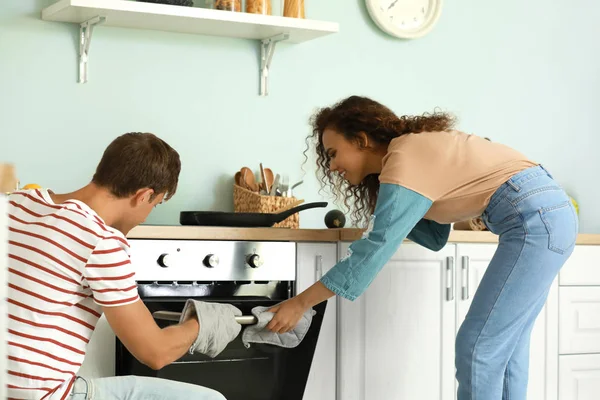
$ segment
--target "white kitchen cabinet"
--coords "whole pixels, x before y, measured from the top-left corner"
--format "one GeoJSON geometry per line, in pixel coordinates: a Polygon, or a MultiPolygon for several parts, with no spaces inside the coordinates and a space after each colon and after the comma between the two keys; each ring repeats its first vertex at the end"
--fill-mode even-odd
{"type": "MultiPolygon", "coordinates": [[[[449,400],[454,398],[454,364],[453,355],[455,324],[455,314],[453,297],[455,247],[451,245],[436,253],[415,244],[405,244],[391,259],[364,294],[353,302],[341,299],[340,336],[340,398],[346,400],[393,399],[430,399],[449,400]]],[[[348,244],[344,244],[342,252],[346,251],[348,244]]]]}
{"type": "Polygon", "coordinates": [[[457,255],[457,265],[456,270],[457,276],[456,323],[457,331],[464,320],[472,302],[473,296],[478,287],[485,272],[495,252],[497,245],[493,244],[456,244],[457,255]]]}
{"type": "Polygon", "coordinates": [[[587,355],[566,355],[560,356],[559,365],[559,395],[561,400],[597,400],[600,396],[600,354],[589,354],[587,355]]]}
{"type": "MultiPolygon", "coordinates": [[[[332,400],[336,398],[337,330],[337,297],[332,297],[328,302],[321,328],[317,345],[305,391],[303,398],[309,400],[332,400]]],[[[307,288],[320,279],[321,276],[334,266],[337,260],[337,245],[333,243],[297,243],[297,292],[299,293],[307,288]]]]}
{"type": "Polygon", "coordinates": [[[558,387],[559,395],[559,400],[595,400],[599,398],[600,386],[600,246],[594,245],[581,245],[576,247],[572,255],[560,272],[559,305],[559,383],[558,387]]]}
{"type": "Polygon", "coordinates": [[[560,275],[560,286],[600,286],[600,246],[592,245],[581,245],[575,247],[574,251],[561,270],[560,275]]]}
{"type": "Polygon", "coordinates": [[[600,286],[591,286],[587,287],[560,287],[560,354],[575,354],[600,353],[600,286]]]}
{"type": "MultiPolygon", "coordinates": [[[[363,295],[353,302],[340,300],[340,398],[347,400],[369,400],[375,398],[393,398],[456,399],[456,386],[454,362],[456,334],[466,315],[475,292],[496,250],[497,244],[449,244],[439,252],[434,252],[412,243],[406,243],[401,247],[363,295]]],[[[556,280],[552,287],[547,304],[538,318],[532,332],[528,400],[557,400],[558,350],[558,285],[556,280]]],[[[350,244],[344,243],[341,248],[344,254],[350,244]]]]}

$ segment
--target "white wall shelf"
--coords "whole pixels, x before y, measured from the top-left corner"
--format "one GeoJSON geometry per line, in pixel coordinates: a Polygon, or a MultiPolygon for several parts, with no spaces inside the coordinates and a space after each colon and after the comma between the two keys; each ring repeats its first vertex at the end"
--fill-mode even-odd
{"type": "Polygon", "coordinates": [[[163,31],[258,40],[262,41],[261,52],[261,95],[267,95],[267,78],[275,43],[284,40],[290,43],[300,43],[338,32],[339,24],[330,22],[226,11],[148,3],[126,0],[61,0],[42,10],[42,20],[80,24],[80,82],[85,83],[90,41],[94,26],[98,25],[163,31]]]}

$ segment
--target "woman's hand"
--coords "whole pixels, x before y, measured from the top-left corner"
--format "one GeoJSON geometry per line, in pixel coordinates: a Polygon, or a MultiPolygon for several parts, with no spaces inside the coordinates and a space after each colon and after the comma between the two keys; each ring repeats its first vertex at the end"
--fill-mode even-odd
{"type": "Polygon", "coordinates": [[[308,308],[304,307],[298,297],[294,297],[268,310],[268,312],[276,313],[267,326],[267,329],[271,331],[279,334],[288,332],[295,328],[308,308]]]}
{"type": "Polygon", "coordinates": [[[334,293],[318,281],[306,290],[298,295],[268,310],[268,312],[276,313],[266,328],[271,331],[277,333],[285,333],[295,328],[305,312],[312,307],[334,296],[334,293]]]}

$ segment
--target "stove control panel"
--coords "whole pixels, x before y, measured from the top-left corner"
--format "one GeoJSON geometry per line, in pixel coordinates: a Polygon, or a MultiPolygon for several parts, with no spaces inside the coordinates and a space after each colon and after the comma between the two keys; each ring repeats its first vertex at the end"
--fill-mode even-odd
{"type": "Polygon", "coordinates": [[[289,242],[268,242],[222,241],[130,239],[131,253],[131,260],[136,272],[136,281],[271,281],[275,280],[290,281],[296,280],[296,244],[289,242]]]}

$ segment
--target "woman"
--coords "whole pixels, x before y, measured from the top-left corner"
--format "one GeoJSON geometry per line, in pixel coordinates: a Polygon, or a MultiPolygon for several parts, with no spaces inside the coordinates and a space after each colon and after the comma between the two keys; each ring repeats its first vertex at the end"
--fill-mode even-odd
{"type": "Polygon", "coordinates": [[[346,204],[353,200],[355,219],[365,220],[372,213],[366,235],[351,245],[348,256],[332,268],[322,279],[300,294],[271,310],[276,313],[268,328],[275,332],[287,332],[295,326],[304,312],[313,306],[335,295],[354,300],[363,293],[405,238],[436,251],[446,245],[451,223],[481,216],[488,229],[499,236],[499,245],[475,295],[467,316],[458,333],[456,343],[456,363],[459,400],[526,399],[530,333],[536,317],[545,303],[551,283],[573,250],[578,228],[575,211],[567,195],[544,168],[509,147],[454,130],[452,116],[442,113],[398,117],[386,107],[368,98],[353,96],[333,106],[319,110],[312,120],[318,167],[323,174],[322,181],[330,183],[336,195],[344,197],[346,204]]]}

